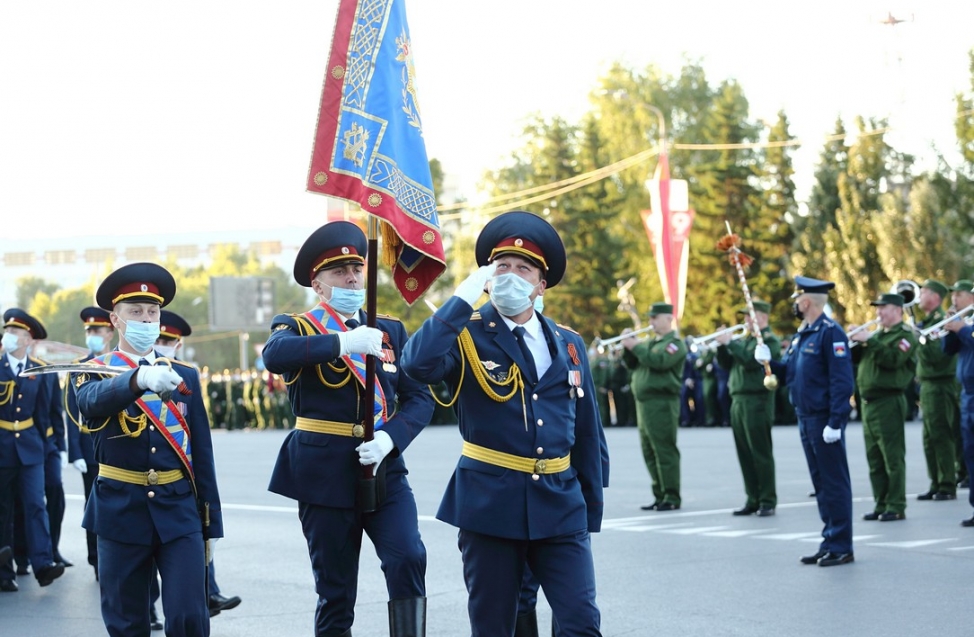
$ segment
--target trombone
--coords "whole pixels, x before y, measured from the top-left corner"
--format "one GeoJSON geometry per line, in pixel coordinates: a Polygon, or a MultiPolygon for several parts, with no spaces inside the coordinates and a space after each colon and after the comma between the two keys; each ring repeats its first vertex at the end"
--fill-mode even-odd
{"type": "Polygon", "coordinates": [[[639,340],[644,340],[650,337],[654,329],[651,325],[643,328],[614,337],[606,339],[598,338],[595,344],[599,353],[603,353],[608,349],[609,352],[615,352],[621,349],[624,345],[620,342],[628,338],[646,334],[639,340]]]}
{"type": "Polygon", "coordinates": [[[731,340],[736,340],[745,337],[748,332],[746,325],[742,324],[738,324],[733,326],[721,329],[709,334],[702,336],[689,338],[689,348],[691,352],[697,353],[702,349],[715,349],[719,346],[717,339],[726,334],[731,334],[731,340]]]}
{"type": "Polygon", "coordinates": [[[936,340],[944,337],[949,332],[944,328],[947,324],[955,320],[962,320],[968,325],[974,324],[974,315],[968,316],[964,316],[974,312],[974,305],[969,305],[956,312],[949,313],[947,317],[935,324],[918,331],[920,343],[925,343],[929,340],[936,340]]]}

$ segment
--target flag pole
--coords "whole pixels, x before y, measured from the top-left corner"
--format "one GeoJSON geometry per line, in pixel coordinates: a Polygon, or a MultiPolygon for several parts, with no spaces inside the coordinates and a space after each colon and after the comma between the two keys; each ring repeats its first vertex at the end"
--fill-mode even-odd
{"type": "MultiPolygon", "coordinates": [[[[376,324],[378,253],[378,219],[372,215],[367,215],[367,239],[368,240],[366,298],[367,326],[375,329],[376,324]]],[[[363,419],[364,441],[371,441],[374,437],[374,400],[376,376],[376,356],[366,355],[365,387],[361,397],[360,413],[363,419]]],[[[359,479],[358,490],[358,502],[360,510],[364,513],[374,512],[378,505],[376,479],[373,473],[373,465],[365,465],[361,467],[362,474],[359,479]]]]}

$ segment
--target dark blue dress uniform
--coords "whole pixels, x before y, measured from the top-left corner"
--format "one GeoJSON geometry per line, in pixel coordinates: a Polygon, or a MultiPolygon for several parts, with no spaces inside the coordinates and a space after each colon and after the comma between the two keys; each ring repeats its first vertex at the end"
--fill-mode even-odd
{"type": "MultiPolygon", "coordinates": [[[[50,426],[50,383],[41,376],[22,377],[11,365],[11,355],[8,351],[0,359],[0,547],[12,545],[15,492],[19,497],[24,513],[24,527],[29,561],[41,585],[48,585],[63,572],[64,565],[54,562],[44,492],[44,464],[48,449],[47,432],[50,426]]],[[[46,332],[39,322],[22,310],[12,307],[4,313],[4,328],[13,327],[25,330],[35,339],[46,338],[46,332]]],[[[11,560],[0,564],[0,590],[7,591],[16,590],[11,560]]],[[[28,368],[42,364],[36,359],[27,356],[18,365],[28,368]]]]}
{"type": "MultiPolygon", "coordinates": [[[[798,417],[799,431],[816,496],[820,516],[824,525],[819,553],[849,554],[853,552],[852,539],[852,506],[851,483],[846,452],[845,429],[851,409],[850,398],[855,391],[849,343],[843,329],[823,313],[812,324],[802,326],[782,360],[770,362],[775,373],[789,385],[791,399],[798,417]],[[828,444],[822,439],[825,426],[841,430],[841,440],[828,444]]],[[[798,276],[795,280],[799,293],[823,294],[833,287],[834,283],[798,276]]]]}
{"type": "MultiPolygon", "coordinates": [[[[969,476],[974,476],[974,410],[974,327],[966,325],[956,332],[947,332],[942,341],[942,348],[947,355],[957,355],[956,377],[961,386],[961,394],[960,398],[962,453],[965,465],[969,476]]],[[[969,492],[969,503],[974,507],[974,487],[969,492]]],[[[974,526],[974,518],[964,521],[964,526],[974,526]]],[[[955,291],[969,291],[960,289],[954,286],[955,291]]]]}
{"type": "MultiPolygon", "coordinates": [[[[353,433],[353,427],[364,420],[360,411],[362,386],[341,356],[338,335],[322,332],[306,314],[276,315],[262,355],[266,370],[284,377],[296,425],[281,447],[268,490],[299,502],[299,516],[307,542],[319,598],[315,615],[315,636],[349,634],[357,595],[358,567],[363,530],[372,540],[386,578],[391,621],[397,610],[408,607],[425,617],[425,593],[426,551],[419,534],[417,509],[401,453],[431,420],[434,399],[427,387],[405,376],[398,364],[408,334],[400,321],[391,317],[376,316],[376,328],[382,331],[385,362],[376,365],[376,382],[386,399],[388,418],[381,427],[393,440],[394,448],[379,466],[377,481],[385,480],[385,493],[374,512],[364,513],[356,509],[356,494],[362,470],[356,448],[364,441],[353,433]]],[[[345,263],[363,263],[367,247],[363,232],[351,223],[337,222],[324,225],[307,239],[295,262],[295,280],[308,287],[315,272],[345,263]]],[[[321,303],[309,312],[322,328],[329,317],[321,303]]],[[[365,313],[357,313],[359,324],[366,324],[365,313]]]]}
{"type": "MultiPolygon", "coordinates": [[[[209,635],[209,617],[205,587],[205,538],[223,537],[223,525],[209,428],[197,369],[187,364],[160,358],[154,351],[145,356],[146,364],[167,364],[182,377],[184,385],[164,403],[155,393],[132,389],[140,360],[138,356],[117,350],[96,359],[113,366],[130,366],[134,369],[111,377],[90,373],[78,374],[74,381],[80,413],[93,441],[99,473],[86,507],[82,526],[98,536],[98,568],[101,591],[102,615],[110,636],[149,636],[149,584],[154,562],[163,580],[163,602],[167,635],[200,637],[209,635]],[[141,398],[148,411],[137,403],[141,398]]],[[[102,283],[97,295],[100,307],[113,307],[123,294],[123,301],[168,303],[176,289],[169,272],[153,264],[133,264],[117,270],[102,283]]]]}
{"type": "MultiPolygon", "coordinates": [[[[65,413],[68,443],[69,463],[83,458],[87,471],[82,474],[85,504],[88,500],[98,472],[98,466],[94,456],[94,447],[90,434],[82,432],[82,417],[78,408],[76,391],[73,381],[64,383],[63,392],[63,402],[65,413]]],[[[86,307],[79,314],[86,329],[94,327],[111,327],[110,312],[96,307],[86,307]]],[[[90,531],[86,531],[88,563],[93,566],[97,577],[97,536],[90,531]]],[[[88,362],[96,355],[92,353],[76,362],[81,363],[88,362]]]]}
{"type": "MultiPolygon", "coordinates": [[[[468,609],[473,636],[514,634],[520,587],[526,563],[545,591],[562,635],[599,635],[600,616],[595,601],[595,579],[589,534],[600,530],[603,508],[603,433],[584,341],[580,336],[537,313],[552,363],[539,379],[521,369],[532,370],[513,333],[491,302],[480,307],[477,313],[466,301],[456,296],[445,302],[411,339],[404,352],[403,366],[409,375],[430,385],[444,380],[456,399],[463,450],[436,517],[458,528],[469,600],[468,609]]],[[[517,251],[547,266],[548,288],[557,283],[564,270],[564,249],[555,231],[542,219],[520,211],[496,217],[482,232],[477,245],[477,264],[484,265],[495,256],[491,249],[513,236],[517,251]]]]}

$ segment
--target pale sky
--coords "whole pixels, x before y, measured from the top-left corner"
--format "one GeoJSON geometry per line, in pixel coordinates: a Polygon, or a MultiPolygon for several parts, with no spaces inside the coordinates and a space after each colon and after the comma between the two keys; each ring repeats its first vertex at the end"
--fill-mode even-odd
{"type": "MultiPolygon", "coordinates": [[[[0,252],[15,250],[17,239],[78,237],[79,246],[115,234],[246,229],[312,228],[323,222],[325,199],[304,190],[319,97],[338,1],[332,0],[134,2],[130,0],[3,0],[0,9],[0,252]]],[[[516,136],[529,114],[561,115],[575,122],[588,107],[587,95],[613,60],[639,68],[654,62],[667,73],[678,74],[683,55],[701,61],[713,83],[735,77],[751,100],[751,117],[771,119],[783,107],[791,120],[794,134],[807,142],[796,157],[800,183],[809,184],[814,163],[837,115],[888,116],[895,130],[888,139],[899,149],[929,158],[931,145],[953,155],[954,93],[971,89],[967,53],[974,45],[974,2],[841,1],[659,2],[652,0],[489,0],[408,0],[407,9],[415,53],[427,151],[441,161],[451,181],[472,201],[482,172],[497,167],[517,146],[516,136]],[[889,12],[908,21],[892,27],[879,23],[889,12]]]]}

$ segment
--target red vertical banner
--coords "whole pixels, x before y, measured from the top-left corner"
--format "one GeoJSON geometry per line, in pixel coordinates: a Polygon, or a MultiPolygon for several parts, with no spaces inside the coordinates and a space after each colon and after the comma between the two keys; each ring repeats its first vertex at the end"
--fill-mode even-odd
{"type": "Polygon", "coordinates": [[[661,153],[653,180],[648,182],[651,200],[651,210],[642,211],[641,216],[655,259],[665,301],[673,305],[674,315],[679,319],[684,311],[689,252],[689,234],[692,227],[694,212],[688,208],[686,181],[670,179],[667,155],[661,153]]]}

